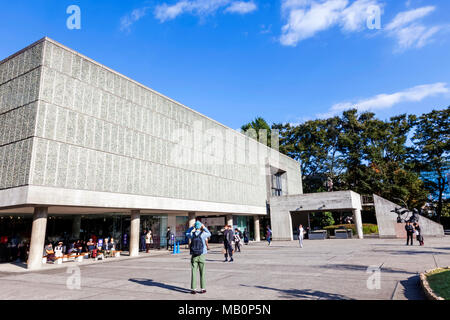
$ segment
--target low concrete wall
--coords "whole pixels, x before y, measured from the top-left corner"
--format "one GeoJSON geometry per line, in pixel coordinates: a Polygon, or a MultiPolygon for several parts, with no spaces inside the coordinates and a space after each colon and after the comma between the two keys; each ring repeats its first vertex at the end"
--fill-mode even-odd
{"type": "Polygon", "coordinates": [[[283,196],[270,198],[270,209],[271,227],[273,234],[273,240],[293,240],[293,227],[292,223],[291,212],[303,213],[310,212],[321,212],[341,210],[346,210],[350,211],[357,210],[361,210],[361,206],[360,195],[351,191],[341,191],[337,192],[329,192],[305,194],[283,196]]]}
{"type": "MultiPolygon", "coordinates": [[[[390,201],[376,195],[374,195],[374,202],[376,215],[380,238],[407,238],[404,229],[404,223],[400,228],[400,224],[397,223],[397,214],[391,211],[400,206],[390,201]]],[[[421,216],[419,218],[419,223],[421,227],[422,235],[425,237],[445,237],[443,226],[425,217],[421,216]]]]}

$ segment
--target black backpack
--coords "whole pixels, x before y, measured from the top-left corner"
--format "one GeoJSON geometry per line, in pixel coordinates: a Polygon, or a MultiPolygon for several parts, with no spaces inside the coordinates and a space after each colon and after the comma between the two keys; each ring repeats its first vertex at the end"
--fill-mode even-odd
{"type": "Polygon", "coordinates": [[[195,256],[199,256],[203,254],[203,242],[201,236],[203,232],[202,230],[197,236],[194,232],[193,237],[191,240],[190,247],[190,254],[195,257],[195,256]]]}

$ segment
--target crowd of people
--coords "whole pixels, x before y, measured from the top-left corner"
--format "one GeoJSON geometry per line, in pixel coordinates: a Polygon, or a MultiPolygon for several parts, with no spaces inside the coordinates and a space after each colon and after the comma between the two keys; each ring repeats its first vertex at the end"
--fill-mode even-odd
{"type": "Polygon", "coordinates": [[[13,262],[27,261],[28,257],[29,248],[30,244],[28,239],[21,238],[20,236],[15,235],[11,237],[4,236],[0,237],[0,263],[13,262]]]}
{"type": "Polygon", "coordinates": [[[96,236],[92,236],[88,241],[83,240],[71,241],[67,242],[61,241],[54,243],[47,241],[44,248],[44,252],[43,256],[47,257],[47,261],[53,261],[57,258],[67,255],[88,253],[90,258],[96,258],[100,254],[104,254],[105,257],[110,255],[114,251],[116,251],[118,246],[117,243],[113,237],[108,237],[98,240],[96,236]]]}

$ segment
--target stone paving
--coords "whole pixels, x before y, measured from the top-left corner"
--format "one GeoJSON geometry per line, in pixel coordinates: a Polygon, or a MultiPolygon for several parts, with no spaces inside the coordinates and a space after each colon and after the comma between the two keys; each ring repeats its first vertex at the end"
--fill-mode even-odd
{"type": "Polygon", "coordinates": [[[190,276],[189,253],[183,247],[181,254],[174,256],[162,250],[149,256],[108,261],[85,265],[72,262],[55,269],[48,269],[37,272],[0,272],[0,299],[168,299],[172,300],[195,299],[234,299],[238,300],[281,299],[378,299],[386,300],[425,299],[419,284],[419,273],[432,268],[450,266],[450,237],[436,239],[426,239],[426,247],[405,246],[404,240],[386,239],[305,241],[304,249],[299,248],[297,242],[275,242],[269,247],[263,242],[244,246],[242,252],[235,254],[235,263],[224,263],[220,246],[214,246],[207,256],[207,293],[203,295],[193,295],[189,294],[190,276]],[[68,273],[73,266],[80,266],[81,289],[73,288],[74,273],[68,273]],[[369,276],[376,280],[377,273],[368,272],[368,267],[380,268],[380,285],[377,290],[376,282],[368,282],[369,276]]]}

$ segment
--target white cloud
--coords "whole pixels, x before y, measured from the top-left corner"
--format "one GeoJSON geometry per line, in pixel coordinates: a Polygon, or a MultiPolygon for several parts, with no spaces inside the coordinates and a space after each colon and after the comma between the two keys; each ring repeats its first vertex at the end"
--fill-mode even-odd
{"type": "Polygon", "coordinates": [[[424,17],[428,15],[436,9],[434,6],[426,6],[428,7],[424,7],[404,12],[402,12],[396,15],[392,22],[387,25],[385,29],[388,30],[393,30],[404,27],[404,26],[424,17]]]}
{"type": "Polygon", "coordinates": [[[397,51],[403,51],[410,48],[421,48],[432,41],[433,36],[443,29],[443,26],[426,26],[417,21],[433,13],[437,9],[433,6],[427,6],[399,13],[385,28],[389,36],[397,40],[397,51]]]}
{"type": "Polygon", "coordinates": [[[225,9],[225,12],[242,14],[246,14],[254,11],[258,9],[255,3],[251,1],[250,2],[238,1],[233,3],[229,6],[229,7],[225,9]]]}
{"type": "Polygon", "coordinates": [[[449,93],[450,91],[446,83],[440,83],[420,85],[398,92],[390,94],[380,94],[373,97],[353,102],[345,102],[334,104],[327,113],[316,115],[321,118],[327,118],[349,109],[355,108],[362,112],[370,110],[377,110],[390,108],[400,103],[409,102],[419,102],[427,98],[443,94],[449,93]]]}
{"type": "Polygon", "coordinates": [[[252,1],[215,0],[181,0],[171,5],[164,3],[157,6],[155,10],[155,17],[162,22],[174,19],[181,15],[186,13],[198,16],[205,16],[216,13],[220,9],[224,9],[224,11],[229,13],[246,14],[257,10],[256,4],[252,1]]]}
{"type": "Polygon", "coordinates": [[[121,18],[120,29],[123,31],[129,31],[132,24],[133,24],[138,21],[142,18],[147,14],[148,7],[144,7],[144,8],[135,9],[129,14],[121,18]]]}
{"type": "Polygon", "coordinates": [[[340,27],[343,31],[352,32],[359,31],[366,25],[366,21],[371,16],[369,11],[374,5],[382,8],[382,4],[377,0],[356,0],[352,2],[348,0],[283,0],[282,5],[282,12],[288,22],[282,27],[282,35],[280,39],[281,44],[288,46],[295,46],[301,41],[314,36],[320,32],[336,26],[340,27]]]}

